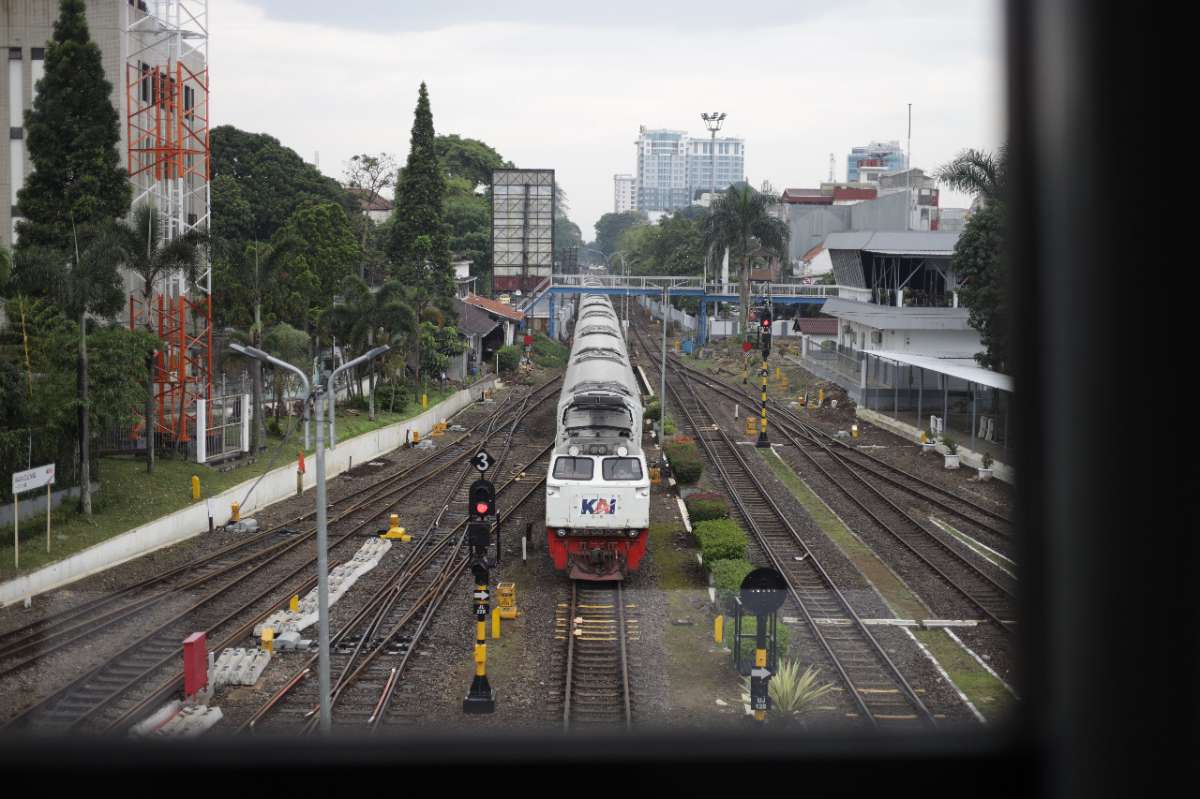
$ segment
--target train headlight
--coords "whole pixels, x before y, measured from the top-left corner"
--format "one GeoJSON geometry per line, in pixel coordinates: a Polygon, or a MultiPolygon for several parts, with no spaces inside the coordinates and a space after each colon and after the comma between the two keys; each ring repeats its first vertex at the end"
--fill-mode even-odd
{"type": "Polygon", "coordinates": [[[569,455],[574,456],[578,456],[580,453],[580,448],[576,445],[571,445],[568,450],[569,455]]]}
{"type": "Polygon", "coordinates": [[[568,535],[568,530],[564,528],[561,528],[556,531],[556,535],[560,538],[564,538],[568,535]]]}
{"type": "Polygon", "coordinates": [[[630,538],[636,538],[640,531],[636,529],[630,529],[628,532],[630,538]]]}
{"type": "Polygon", "coordinates": [[[617,447],[617,454],[620,456],[628,456],[628,448],[623,445],[617,447]]]}

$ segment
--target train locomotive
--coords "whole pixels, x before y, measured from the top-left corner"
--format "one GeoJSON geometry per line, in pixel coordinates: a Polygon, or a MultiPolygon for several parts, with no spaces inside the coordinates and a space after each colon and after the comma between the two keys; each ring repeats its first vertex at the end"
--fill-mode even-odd
{"type": "Polygon", "coordinates": [[[649,524],[650,480],[641,441],[643,414],[641,397],[619,321],[609,298],[601,294],[582,294],[571,351],[557,410],[556,439],[546,483],[546,519],[548,548],[556,568],[576,580],[618,580],[637,570],[646,550],[649,524]]]}

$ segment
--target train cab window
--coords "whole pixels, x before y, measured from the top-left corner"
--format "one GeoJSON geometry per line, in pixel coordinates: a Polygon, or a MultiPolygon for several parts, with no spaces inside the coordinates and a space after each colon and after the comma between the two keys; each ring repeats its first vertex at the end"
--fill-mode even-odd
{"type": "Polygon", "coordinates": [[[604,458],[602,469],[604,480],[638,480],[642,478],[642,470],[640,461],[636,458],[620,457],[604,458]]]}
{"type": "Polygon", "coordinates": [[[594,469],[594,463],[591,458],[562,456],[555,461],[553,473],[554,478],[568,480],[588,480],[593,477],[594,469]]]}
{"type": "Polygon", "coordinates": [[[624,435],[629,435],[633,425],[632,415],[628,409],[621,406],[613,406],[605,407],[572,405],[565,410],[563,418],[564,426],[567,430],[574,431],[584,429],[596,431],[609,430],[614,430],[624,435]]]}

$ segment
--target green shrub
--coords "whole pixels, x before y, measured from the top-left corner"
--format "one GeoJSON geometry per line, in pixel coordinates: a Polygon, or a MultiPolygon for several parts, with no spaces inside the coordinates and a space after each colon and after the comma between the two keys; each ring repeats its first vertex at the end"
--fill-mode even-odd
{"type": "Polygon", "coordinates": [[[375,385],[375,403],[377,411],[403,411],[413,397],[410,387],[403,384],[391,382],[386,382],[375,385]]]}
{"type": "Polygon", "coordinates": [[[661,415],[661,403],[657,400],[652,400],[644,407],[644,418],[653,421],[658,421],[661,415]]]}
{"type": "Polygon", "coordinates": [[[715,561],[707,564],[712,575],[718,596],[719,607],[726,612],[732,612],[734,608],[733,601],[745,576],[755,567],[744,559],[725,559],[715,561]]]}
{"type": "MultiPolygon", "coordinates": [[[[743,668],[748,666],[752,667],[755,647],[754,636],[757,630],[757,619],[753,614],[744,613],[742,619],[742,638],[740,642],[743,668]]],[[[790,641],[790,629],[781,621],[776,622],[777,657],[780,661],[787,654],[790,641]]],[[[725,645],[732,650],[735,628],[733,618],[728,618],[726,625],[726,634],[725,645]]]]}
{"type": "Polygon", "coordinates": [[[704,562],[709,565],[716,561],[728,559],[744,559],[746,555],[747,537],[736,521],[729,519],[714,519],[694,525],[694,534],[699,542],[704,562]]]}
{"type": "Polygon", "coordinates": [[[536,333],[533,341],[531,358],[537,366],[545,368],[558,368],[566,366],[569,358],[569,351],[566,346],[542,334],[536,333]]]}
{"type": "Polygon", "coordinates": [[[499,367],[501,371],[510,372],[515,370],[518,366],[520,362],[520,351],[516,345],[510,345],[499,348],[498,355],[499,367]]]}
{"type": "Polygon", "coordinates": [[[672,473],[677,481],[682,484],[691,484],[696,482],[702,474],[703,464],[699,451],[694,443],[689,438],[685,443],[677,440],[668,440],[664,445],[664,450],[670,463],[672,473]]]}
{"type": "Polygon", "coordinates": [[[666,420],[663,423],[663,431],[664,435],[669,436],[674,435],[677,431],[677,427],[674,419],[668,416],[666,420]]]}
{"type": "Polygon", "coordinates": [[[728,506],[725,500],[721,495],[710,492],[703,492],[690,495],[684,500],[690,518],[693,524],[714,519],[729,517],[728,506]]]}

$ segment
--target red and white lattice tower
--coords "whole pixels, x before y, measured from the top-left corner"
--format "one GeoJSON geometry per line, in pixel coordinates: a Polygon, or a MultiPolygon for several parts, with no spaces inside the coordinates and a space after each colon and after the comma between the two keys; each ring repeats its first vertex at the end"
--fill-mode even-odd
{"type": "MultiPolygon", "coordinates": [[[[125,72],[127,167],[134,190],[134,206],[149,204],[159,212],[161,236],[168,241],[194,229],[207,230],[210,220],[210,176],[208,38],[208,0],[150,0],[130,5],[127,28],[125,72]]],[[[212,397],[212,301],[211,264],[207,247],[195,282],[180,272],[159,277],[149,304],[138,290],[129,297],[129,327],[152,331],[163,341],[155,365],[156,432],[163,444],[192,441],[195,431],[196,400],[212,397]]]]}

